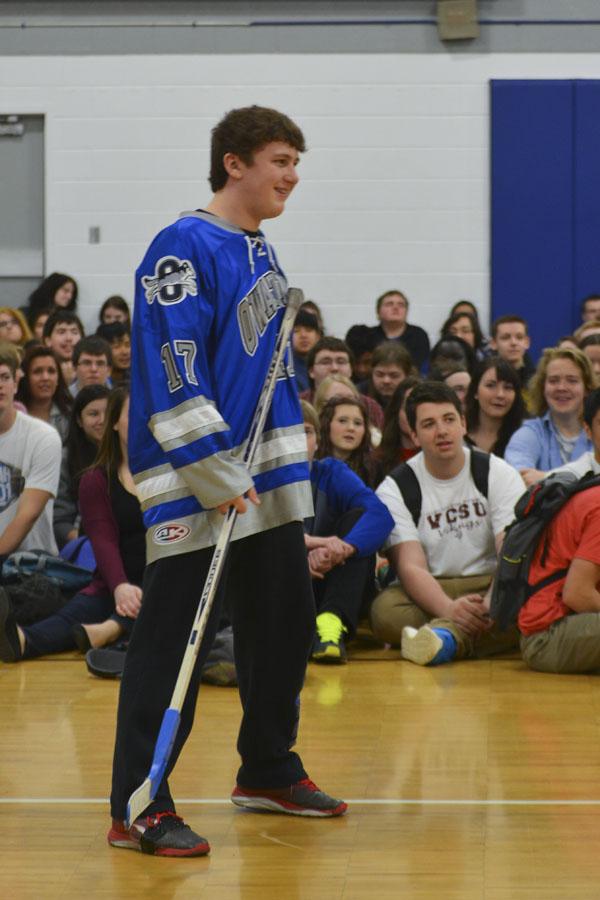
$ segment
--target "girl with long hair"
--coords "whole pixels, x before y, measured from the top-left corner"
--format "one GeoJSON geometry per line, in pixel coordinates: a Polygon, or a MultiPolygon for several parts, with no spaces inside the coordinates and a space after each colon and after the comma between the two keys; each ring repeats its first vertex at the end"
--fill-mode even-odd
{"type": "Polygon", "coordinates": [[[320,417],[321,439],[316,458],[320,459],[331,456],[344,462],[370,487],[375,487],[379,482],[379,468],[373,455],[368,417],[364,400],[359,397],[333,397],[323,407],[320,417]]]}
{"type": "Polygon", "coordinates": [[[76,313],[78,289],[75,279],[69,275],[63,273],[53,272],[45,278],[29,297],[28,306],[25,313],[31,324],[38,311],[49,309],[65,309],[76,313]]]}
{"type": "Polygon", "coordinates": [[[460,338],[466,342],[473,350],[477,359],[482,359],[486,353],[486,342],[480,327],[478,318],[469,312],[464,311],[452,313],[442,326],[441,333],[442,338],[451,336],[460,338]]]}
{"type": "Polygon", "coordinates": [[[354,383],[347,377],[338,373],[326,376],[315,391],[313,401],[313,406],[319,416],[326,403],[335,396],[343,397],[355,398],[360,396],[358,389],[354,383]]]}
{"type": "Polygon", "coordinates": [[[49,423],[59,432],[63,445],[67,437],[72,402],[72,398],[65,384],[59,361],[55,354],[49,347],[39,346],[32,346],[27,351],[21,364],[23,375],[20,381],[16,397],[25,407],[29,414],[49,423]]]}
{"type": "Polygon", "coordinates": [[[92,465],[97,453],[104,431],[108,398],[110,394],[109,388],[103,385],[90,385],[81,389],[76,396],[72,407],[62,459],[58,492],[54,506],[53,529],[59,549],[80,535],[80,517],[78,499],[80,479],[84,471],[92,465]]]}
{"type": "Polygon", "coordinates": [[[411,392],[416,385],[420,383],[420,379],[414,376],[410,376],[401,383],[394,393],[385,411],[384,425],[381,443],[377,450],[377,457],[381,464],[384,476],[401,463],[415,455],[419,449],[412,440],[410,427],[405,412],[406,402],[411,392]]]}
{"type": "Polygon", "coordinates": [[[522,397],[519,375],[512,365],[498,356],[487,358],[477,366],[467,392],[466,407],[467,433],[472,444],[487,452],[503,457],[507,445],[514,432],[521,426],[525,413],[525,409],[522,397]]]}
{"type": "Polygon", "coordinates": [[[102,305],[99,312],[99,321],[101,325],[111,324],[118,322],[125,324],[131,330],[131,315],[129,306],[126,300],[120,295],[112,295],[105,300],[102,305]]]}

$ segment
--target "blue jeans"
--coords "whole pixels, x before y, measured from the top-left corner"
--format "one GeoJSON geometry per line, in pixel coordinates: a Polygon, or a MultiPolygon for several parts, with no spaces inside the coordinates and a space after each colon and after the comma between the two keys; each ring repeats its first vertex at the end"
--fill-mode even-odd
{"type": "Polygon", "coordinates": [[[71,634],[72,627],[77,624],[97,624],[111,618],[120,624],[126,633],[130,631],[134,621],[115,612],[114,599],[110,594],[90,595],[79,593],[73,597],[55,614],[32,625],[22,628],[26,639],[23,659],[75,649],[76,645],[71,634]]]}

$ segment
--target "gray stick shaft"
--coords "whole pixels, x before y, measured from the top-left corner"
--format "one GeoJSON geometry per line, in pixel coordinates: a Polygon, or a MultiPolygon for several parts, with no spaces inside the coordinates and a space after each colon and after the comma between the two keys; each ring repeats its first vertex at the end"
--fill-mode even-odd
{"type": "MultiPolygon", "coordinates": [[[[232,533],[237,517],[236,511],[232,506],[226,516],[217,541],[206,580],[172,696],[169,708],[181,711],[189,685],[195,661],[198,655],[203,636],[219,583],[232,533]]],[[[290,288],[288,292],[288,302],[277,338],[274,352],[257,405],[251,426],[244,454],[244,460],[250,469],[257,449],[260,443],[278,377],[298,310],[304,298],[301,289],[290,288]]]]}

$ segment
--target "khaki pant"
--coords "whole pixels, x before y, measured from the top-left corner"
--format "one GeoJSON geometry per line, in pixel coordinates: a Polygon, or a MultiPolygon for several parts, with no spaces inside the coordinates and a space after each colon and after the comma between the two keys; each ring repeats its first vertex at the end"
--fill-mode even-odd
{"type": "MultiPolygon", "coordinates": [[[[513,627],[502,633],[495,627],[475,638],[467,634],[450,619],[433,618],[413,602],[400,585],[396,584],[386,589],[375,598],[370,613],[372,630],[377,638],[392,644],[401,644],[402,629],[406,626],[419,628],[426,624],[446,629],[452,633],[457,643],[456,659],[469,657],[484,658],[518,648],[519,632],[513,627]]],[[[454,600],[468,593],[485,593],[491,582],[491,576],[479,575],[454,578],[441,578],[435,579],[447,596],[454,600]]]]}
{"type": "Polygon", "coordinates": [[[546,630],[521,638],[521,649],[524,660],[529,667],[535,670],[554,673],[586,673],[600,668],[600,613],[590,612],[569,615],[554,623],[546,630]]]}

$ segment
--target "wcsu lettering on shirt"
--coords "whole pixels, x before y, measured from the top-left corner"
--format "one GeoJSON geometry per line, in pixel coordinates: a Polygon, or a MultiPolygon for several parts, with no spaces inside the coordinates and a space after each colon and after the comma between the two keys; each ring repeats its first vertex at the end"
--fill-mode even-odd
{"type": "Polygon", "coordinates": [[[260,336],[264,334],[268,324],[276,314],[279,309],[284,306],[287,294],[287,283],[284,277],[278,273],[271,271],[264,274],[257,282],[252,289],[240,302],[237,309],[237,317],[242,341],[247,354],[253,356],[257,348],[260,336]]]}
{"type": "Polygon", "coordinates": [[[460,520],[470,519],[473,514],[478,517],[484,517],[488,514],[485,505],[479,500],[472,500],[456,506],[450,506],[445,511],[426,515],[427,521],[431,529],[439,529],[442,523],[451,525],[460,520]]]}

